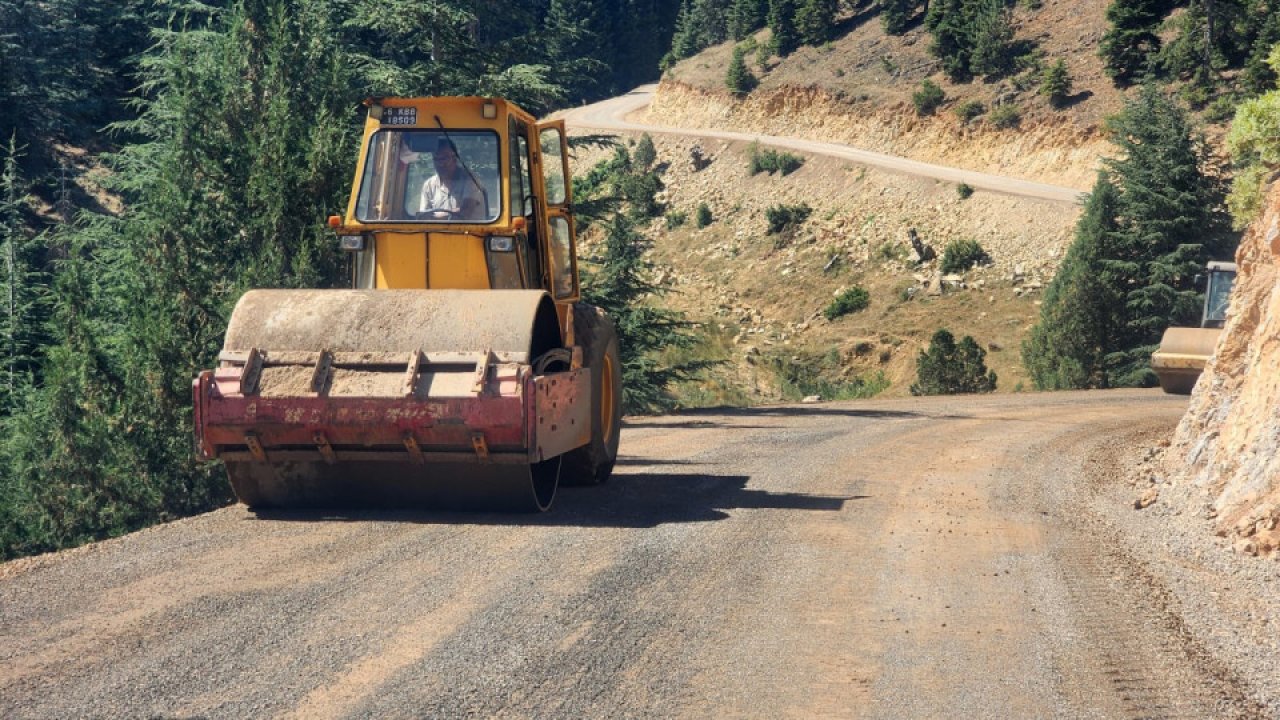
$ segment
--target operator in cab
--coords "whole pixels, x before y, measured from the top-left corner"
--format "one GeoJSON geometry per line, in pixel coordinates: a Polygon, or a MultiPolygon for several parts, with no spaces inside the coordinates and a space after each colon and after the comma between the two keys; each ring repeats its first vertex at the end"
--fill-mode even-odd
{"type": "Polygon", "coordinates": [[[420,205],[417,217],[421,219],[454,220],[474,220],[483,219],[483,209],[482,204],[483,192],[472,176],[460,164],[455,144],[447,138],[440,138],[432,156],[436,174],[426,180],[422,188],[420,205]]]}

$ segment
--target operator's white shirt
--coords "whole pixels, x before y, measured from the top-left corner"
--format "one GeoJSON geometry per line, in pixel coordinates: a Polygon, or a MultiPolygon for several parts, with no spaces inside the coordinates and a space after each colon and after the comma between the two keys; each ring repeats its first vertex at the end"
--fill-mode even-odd
{"type": "Polygon", "coordinates": [[[467,182],[457,183],[459,192],[455,197],[441,180],[439,175],[434,175],[424,183],[421,195],[420,212],[424,212],[432,210],[445,210],[455,213],[461,209],[461,202],[465,202],[467,195],[466,190],[467,182]]]}

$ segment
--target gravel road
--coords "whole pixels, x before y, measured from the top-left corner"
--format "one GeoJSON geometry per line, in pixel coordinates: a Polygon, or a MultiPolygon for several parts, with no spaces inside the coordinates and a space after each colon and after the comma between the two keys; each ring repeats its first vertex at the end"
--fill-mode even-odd
{"type": "Polygon", "coordinates": [[[81,549],[0,565],[0,718],[285,718],[637,717],[686,718],[1220,718],[1280,716],[1274,632],[1249,633],[1261,619],[1207,593],[1245,587],[1275,594],[1278,562],[1254,559],[1244,575],[1206,538],[1203,559],[1159,532],[1160,516],[1135,510],[1122,466],[1175,424],[1186,403],[1149,390],[864,401],[698,413],[628,420],[616,477],[604,487],[563,489],[551,514],[537,516],[395,513],[254,515],[239,505],[81,549]]]}

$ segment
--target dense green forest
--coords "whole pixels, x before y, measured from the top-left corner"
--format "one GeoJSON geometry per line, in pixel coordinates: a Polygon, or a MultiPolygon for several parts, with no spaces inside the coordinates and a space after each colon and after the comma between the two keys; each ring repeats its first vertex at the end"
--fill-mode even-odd
{"type": "Polygon", "coordinates": [[[655,77],[674,25],[677,3],[669,0],[227,0],[125,0],[114,2],[0,0],[0,170],[0,251],[3,255],[3,365],[0,369],[0,557],[55,549],[218,506],[231,498],[220,470],[194,464],[190,428],[190,379],[198,368],[212,366],[232,304],[247,287],[333,286],[345,283],[343,260],[323,230],[324,217],[346,202],[365,96],[395,94],[502,94],[538,113],[611,94],[655,77]]]}

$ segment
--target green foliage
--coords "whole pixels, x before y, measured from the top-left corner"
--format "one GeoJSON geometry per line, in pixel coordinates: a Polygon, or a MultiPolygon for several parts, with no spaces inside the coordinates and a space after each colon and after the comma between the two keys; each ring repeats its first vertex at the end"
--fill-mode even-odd
{"type": "Polygon", "coordinates": [[[1023,357],[1034,382],[1040,388],[1150,386],[1156,382],[1148,361],[1164,329],[1172,324],[1197,325],[1202,299],[1192,280],[1209,259],[1231,257],[1238,238],[1228,229],[1221,182],[1206,170],[1206,151],[1183,111],[1151,85],[1146,85],[1108,125],[1121,155],[1104,163],[1108,172],[1099,177],[1076,230],[1076,238],[1043,301],[1040,320],[1023,346],[1023,357]]]}
{"type": "Polygon", "coordinates": [[[795,26],[796,0],[769,0],[769,7],[767,15],[767,21],[771,34],[769,46],[772,53],[780,57],[785,57],[793,52],[799,46],[800,38],[795,26]]]}
{"type": "Polygon", "coordinates": [[[804,163],[804,158],[793,153],[777,151],[771,148],[760,149],[758,143],[752,143],[748,150],[748,172],[753,175],[763,172],[771,174],[777,172],[784,176],[800,168],[804,163]]]}
{"type": "Polygon", "coordinates": [[[672,407],[671,385],[697,377],[714,362],[694,359],[673,363],[660,357],[664,350],[690,347],[698,340],[681,313],[662,307],[658,302],[663,290],[648,279],[653,269],[643,254],[644,244],[631,219],[623,213],[613,213],[604,228],[605,237],[603,257],[584,263],[583,297],[585,301],[603,308],[615,322],[618,331],[623,380],[623,408],[626,413],[657,412],[672,407]]]}
{"type": "Polygon", "coordinates": [[[998,76],[1008,73],[1014,62],[1013,33],[1008,10],[1003,0],[935,0],[929,3],[925,18],[925,26],[934,38],[929,50],[940,60],[944,71],[952,82],[967,81],[975,75],[998,76]]]}
{"type": "Polygon", "coordinates": [[[988,254],[975,239],[959,239],[949,243],[945,249],[940,265],[940,270],[944,273],[964,273],[975,265],[990,264],[990,258],[988,254]]]}
{"type": "MultiPolygon", "coordinates": [[[[754,32],[764,26],[768,8],[768,0],[733,0],[728,23],[730,36],[736,40],[743,40],[747,38],[754,32]]],[[[751,53],[751,48],[746,51],[751,53]]]]}
{"type": "Polygon", "coordinates": [[[1023,362],[1038,389],[1106,388],[1114,384],[1114,366],[1108,363],[1109,353],[1128,342],[1123,287],[1129,265],[1117,260],[1121,253],[1118,190],[1104,171],[1099,176],[1085,203],[1073,240],[1056,275],[1046,289],[1041,305],[1039,320],[1024,341],[1022,349],[1023,362]]]}
{"type": "Polygon", "coordinates": [[[1128,84],[1148,69],[1152,56],[1162,47],[1158,33],[1162,19],[1168,7],[1166,0],[1113,0],[1105,13],[1110,26],[1101,42],[1100,51],[1107,72],[1117,84],[1128,84]]]}
{"type": "Polygon", "coordinates": [[[673,230],[686,224],[688,217],[684,211],[670,210],[665,214],[665,225],[668,230],[673,230]]]}
{"type": "Polygon", "coordinates": [[[702,228],[707,227],[713,221],[712,213],[708,205],[704,202],[699,204],[696,210],[695,221],[697,227],[702,228]]]}
{"type": "Polygon", "coordinates": [[[819,46],[832,39],[835,23],[835,17],[838,7],[837,0],[801,0],[795,16],[796,28],[803,44],[813,46],[819,46]]]}
{"type": "Polygon", "coordinates": [[[731,61],[726,71],[726,86],[734,95],[741,96],[750,93],[758,84],[756,78],[747,67],[744,59],[746,51],[742,45],[734,48],[731,61]]]}
{"type": "Polygon", "coordinates": [[[957,195],[962,200],[966,200],[972,196],[974,192],[974,188],[966,183],[961,182],[956,187],[957,195]]]}
{"type": "Polygon", "coordinates": [[[1021,118],[1021,111],[1018,105],[1010,103],[997,106],[989,115],[987,120],[994,126],[1001,129],[1007,129],[1016,127],[1020,124],[1021,118]]]}
{"type": "Polygon", "coordinates": [[[931,80],[926,78],[921,83],[920,87],[912,96],[912,101],[918,115],[932,115],[945,100],[946,94],[938,85],[931,80]]]}
{"type": "Polygon", "coordinates": [[[916,15],[922,4],[921,0],[880,0],[880,17],[885,33],[892,35],[900,35],[904,33],[916,15]]]}
{"type": "Polygon", "coordinates": [[[812,212],[812,208],[804,203],[793,205],[772,205],[766,208],[766,216],[769,234],[777,234],[789,230],[793,230],[806,221],[812,212]]]}
{"type": "Polygon", "coordinates": [[[50,340],[47,332],[49,289],[49,276],[42,269],[46,263],[44,236],[34,236],[24,218],[31,211],[27,185],[20,169],[20,153],[15,135],[11,137],[8,147],[4,149],[0,175],[0,429],[6,418],[18,410],[28,392],[38,385],[42,347],[50,340]]]}
{"type": "Polygon", "coordinates": [[[635,164],[639,169],[647,171],[652,168],[657,159],[656,150],[651,136],[647,132],[642,134],[632,153],[632,158],[635,164]]]}
{"type": "Polygon", "coordinates": [[[830,303],[823,311],[823,316],[830,321],[845,315],[863,310],[869,305],[870,297],[868,292],[860,286],[854,286],[845,290],[830,303]]]}
{"type": "MultiPolygon", "coordinates": [[[[1280,165],[1280,88],[1276,88],[1258,97],[1242,103],[1238,108],[1226,141],[1227,149],[1237,169],[1232,184],[1228,200],[1234,225],[1238,229],[1247,225],[1259,213],[1266,184],[1280,165]]],[[[1269,57],[1270,66],[1280,77],[1280,44],[1276,44],[1269,57]]]]}
{"type": "Polygon", "coordinates": [[[963,122],[968,123],[985,112],[985,107],[983,103],[975,99],[971,99],[963,102],[956,106],[953,111],[958,118],[963,122]]]}
{"type": "Polygon", "coordinates": [[[1059,59],[1052,65],[1045,68],[1041,76],[1039,94],[1047,98],[1050,105],[1055,108],[1063,107],[1072,90],[1072,81],[1064,59],[1059,59]]]}
{"type": "Polygon", "coordinates": [[[818,396],[824,400],[849,400],[870,398],[887,389],[890,384],[882,370],[868,376],[849,376],[848,368],[843,365],[838,352],[834,349],[822,354],[805,353],[771,354],[764,356],[761,364],[776,376],[782,397],[790,401],[798,401],[810,396],[818,396]]]}
{"type": "Polygon", "coordinates": [[[910,386],[911,395],[933,395],[987,393],[994,391],[997,385],[997,374],[993,371],[988,371],[985,362],[986,351],[981,348],[971,336],[966,335],[957,344],[952,333],[945,329],[940,329],[932,336],[929,348],[917,356],[917,382],[910,386]]]}

